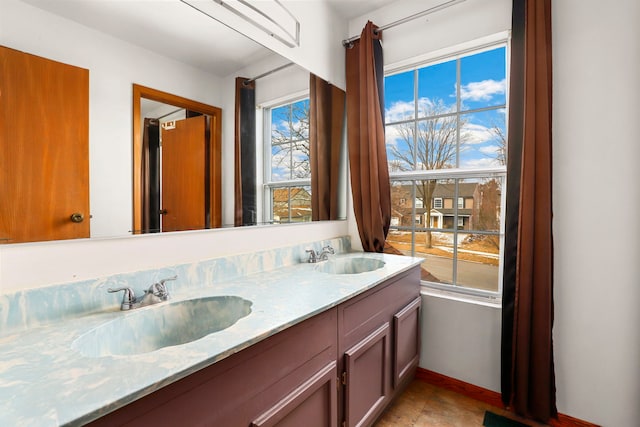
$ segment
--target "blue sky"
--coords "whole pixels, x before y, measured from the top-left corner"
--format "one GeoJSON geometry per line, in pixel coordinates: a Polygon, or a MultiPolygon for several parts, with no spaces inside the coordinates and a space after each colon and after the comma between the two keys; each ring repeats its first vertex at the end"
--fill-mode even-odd
{"type": "MultiPolygon", "coordinates": [[[[415,114],[415,83],[417,76],[418,116],[432,115],[434,110],[441,114],[457,111],[456,95],[458,90],[457,77],[457,59],[448,61],[424,67],[416,71],[412,70],[385,77],[385,108],[386,122],[391,123],[412,118],[415,114]]],[[[501,47],[460,58],[460,112],[489,107],[504,105],[506,98],[506,67],[505,63],[506,47],[501,47]]],[[[460,118],[464,123],[461,129],[461,140],[459,164],[460,168],[477,168],[497,165],[496,154],[499,144],[496,132],[491,129],[497,127],[506,135],[505,110],[501,108],[487,111],[460,114],[460,118]]],[[[406,144],[399,135],[399,126],[387,126],[387,147],[394,146],[402,150],[408,149],[406,144]]],[[[395,157],[388,148],[390,162],[395,157]]]]}

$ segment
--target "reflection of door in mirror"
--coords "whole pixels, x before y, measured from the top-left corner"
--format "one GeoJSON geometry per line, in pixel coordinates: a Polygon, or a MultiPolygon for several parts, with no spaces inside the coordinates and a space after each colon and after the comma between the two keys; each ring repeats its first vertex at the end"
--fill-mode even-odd
{"type": "Polygon", "coordinates": [[[221,227],[221,112],[218,108],[134,84],[134,228],[136,234],[163,231],[176,231],[221,227]],[[144,117],[141,106],[143,99],[146,105],[149,99],[161,107],[169,107],[170,113],[163,114],[161,109],[144,117]]]}
{"type": "Polygon", "coordinates": [[[169,126],[162,126],[161,130],[162,150],[162,189],[161,193],[162,207],[162,231],[175,231],[206,228],[207,210],[205,199],[206,193],[206,183],[207,165],[205,161],[206,135],[206,117],[201,115],[176,121],[169,126]]]}
{"type": "Polygon", "coordinates": [[[84,69],[28,54],[0,46],[0,243],[13,243],[67,239],[89,237],[89,177],[88,168],[89,71],[84,69]]]}

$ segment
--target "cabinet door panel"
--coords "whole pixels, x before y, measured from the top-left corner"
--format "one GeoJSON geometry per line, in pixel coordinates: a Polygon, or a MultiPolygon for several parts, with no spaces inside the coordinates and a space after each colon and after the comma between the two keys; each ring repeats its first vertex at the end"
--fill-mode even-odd
{"type": "Polygon", "coordinates": [[[306,427],[337,427],[337,391],[336,386],[337,366],[334,360],[312,377],[251,423],[251,427],[296,427],[304,425],[306,427]]]}
{"type": "Polygon", "coordinates": [[[394,328],[394,355],[393,386],[396,387],[411,373],[413,368],[417,367],[419,361],[420,341],[420,312],[421,298],[418,297],[393,316],[394,328]]]}
{"type": "Polygon", "coordinates": [[[345,396],[345,421],[347,427],[355,426],[368,425],[376,418],[386,401],[388,394],[389,350],[388,346],[390,330],[389,323],[387,322],[354,346],[345,352],[346,383],[345,396]]]}

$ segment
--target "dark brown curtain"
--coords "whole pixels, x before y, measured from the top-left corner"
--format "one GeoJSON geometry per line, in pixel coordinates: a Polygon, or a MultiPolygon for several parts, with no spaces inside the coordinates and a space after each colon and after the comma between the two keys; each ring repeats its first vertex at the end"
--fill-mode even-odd
{"type": "Polygon", "coordinates": [[[310,147],[312,209],[312,220],[337,220],[339,215],[338,199],[339,193],[339,177],[340,155],[343,131],[345,103],[345,92],[322,79],[310,73],[309,141],[310,147]]]}
{"type": "Polygon", "coordinates": [[[244,83],[249,79],[237,76],[236,80],[235,103],[235,185],[234,226],[251,225],[256,223],[257,194],[256,189],[256,137],[255,106],[255,81],[244,83]]]}
{"type": "Polygon", "coordinates": [[[377,27],[369,21],[363,30],[359,39],[346,49],[347,118],[349,155],[354,212],[363,249],[370,252],[383,252],[391,216],[390,186],[384,132],[383,68],[381,38],[381,32],[374,33],[377,27]]]}
{"type": "Polygon", "coordinates": [[[160,187],[159,165],[160,161],[159,144],[159,123],[157,119],[145,118],[144,123],[142,146],[141,178],[142,196],[142,233],[156,232],[160,231],[160,201],[159,197],[160,187]]]}
{"type": "Polygon", "coordinates": [[[553,318],[553,269],[551,155],[552,78],[551,55],[551,0],[513,0],[513,10],[508,165],[509,182],[507,192],[505,264],[504,271],[502,335],[502,401],[518,414],[545,422],[557,415],[555,399],[555,383],[552,334],[553,318]]]}

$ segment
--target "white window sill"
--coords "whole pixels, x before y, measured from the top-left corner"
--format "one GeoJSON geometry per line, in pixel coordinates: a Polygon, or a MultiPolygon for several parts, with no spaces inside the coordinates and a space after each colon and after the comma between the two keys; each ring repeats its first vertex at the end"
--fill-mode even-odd
{"type": "Polygon", "coordinates": [[[502,309],[502,304],[501,297],[497,297],[486,295],[477,295],[469,293],[464,293],[457,291],[452,291],[431,287],[422,283],[420,293],[423,295],[439,298],[447,299],[461,302],[485,306],[488,307],[502,309]]]}

